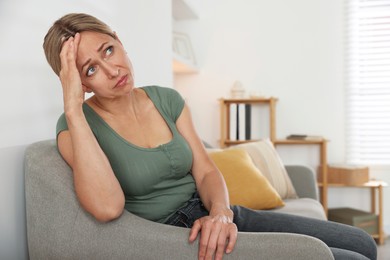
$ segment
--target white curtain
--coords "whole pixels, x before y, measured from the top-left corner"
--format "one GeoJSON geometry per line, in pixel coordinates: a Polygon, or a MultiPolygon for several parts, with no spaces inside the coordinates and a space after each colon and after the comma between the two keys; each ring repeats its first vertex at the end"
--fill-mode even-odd
{"type": "Polygon", "coordinates": [[[352,164],[379,165],[390,165],[390,0],[348,0],[347,11],[347,64],[348,68],[347,85],[347,145],[347,161],[352,164]]]}

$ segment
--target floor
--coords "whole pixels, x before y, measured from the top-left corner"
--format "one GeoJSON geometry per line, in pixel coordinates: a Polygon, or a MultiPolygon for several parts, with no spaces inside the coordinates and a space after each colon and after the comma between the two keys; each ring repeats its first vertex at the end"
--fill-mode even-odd
{"type": "Polygon", "coordinates": [[[390,238],[387,238],[384,244],[379,246],[378,247],[378,255],[377,260],[389,260],[390,258],[390,238]]]}

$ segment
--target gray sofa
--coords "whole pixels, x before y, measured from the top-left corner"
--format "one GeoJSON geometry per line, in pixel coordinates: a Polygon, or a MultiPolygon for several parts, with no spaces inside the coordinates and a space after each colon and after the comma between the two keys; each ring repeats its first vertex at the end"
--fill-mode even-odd
{"type": "MultiPolygon", "coordinates": [[[[189,244],[188,239],[189,230],[151,222],[140,218],[126,211],[117,220],[104,224],[98,222],[81,208],[74,193],[71,170],[61,157],[57,151],[54,140],[46,140],[28,146],[25,155],[25,179],[26,213],[28,249],[30,259],[177,259],[197,259],[197,243],[189,244]]],[[[330,249],[320,240],[304,235],[280,233],[240,233],[235,250],[223,259],[333,259],[330,249]]],[[[314,175],[310,169],[300,166],[289,166],[287,168],[300,199],[286,201],[286,206],[278,210],[294,214],[326,219],[322,209],[317,199],[317,192],[314,175]]]]}

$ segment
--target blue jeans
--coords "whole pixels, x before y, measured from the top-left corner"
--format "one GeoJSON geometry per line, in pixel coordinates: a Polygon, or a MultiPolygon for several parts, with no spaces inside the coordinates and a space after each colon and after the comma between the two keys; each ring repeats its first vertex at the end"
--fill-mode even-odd
{"type": "MultiPolygon", "coordinates": [[[[253,210],[239,206],[230,206],[234,214],[234,218],[233,222],[237,225],[238,231],[243,232],[278,232],[302,234],[318,238],[328,245],[336,259],[370,259],[375,260],[377,255],[377,249],[376,244],[372,237],[364,231],[358,228],[334,222],[315,219],[274,212],[258,210],[253,210]]],[[[196,220],[209,214],[196,193],[190,200],[171,217],[167,220],[165,224],[190,228],[196,220]]]]}

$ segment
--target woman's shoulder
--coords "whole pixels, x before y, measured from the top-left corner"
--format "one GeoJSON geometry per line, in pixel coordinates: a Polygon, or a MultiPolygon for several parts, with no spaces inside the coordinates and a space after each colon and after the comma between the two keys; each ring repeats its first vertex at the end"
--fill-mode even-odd
{"type": "Polygon", "coordinates": [[[147,86],[139,87],[144,90],[146,90],[144,91],[148,93],[146,94],[166,95],[179,95],[178,91],[172,88],[168,87],[161,86],[155,85],[149,85],[151,86],[147,86]]]}
{"type": "Polygon", "coordinates": [[[149,86],[141,87],[151,99],[155,102],[164,103],[169,102],[177,102],[182,103],[184,99],[182,97],[180,93],[176,90],[172,88],[152,85],[154,86],[149,86]]]}
{"type": "Polygon", "coordinates": [[[154,104],[159,107],[169,115],[175,122],[180,114],[184,106],[185,101],[176,89],[171,88],[158,86],[145,86],[147,87],[142,87],[145,91],[154,104]]]}

